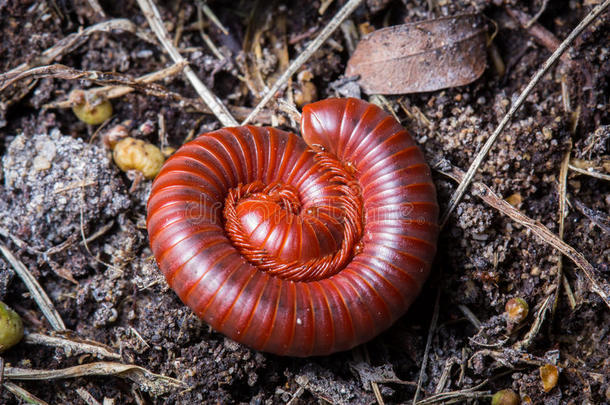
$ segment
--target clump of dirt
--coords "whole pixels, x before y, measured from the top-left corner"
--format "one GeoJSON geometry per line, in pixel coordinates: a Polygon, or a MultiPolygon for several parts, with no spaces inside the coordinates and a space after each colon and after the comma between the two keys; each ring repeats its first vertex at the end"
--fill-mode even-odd
{"type": "Polygon", "coordinates": [[[53,129],[47,134],[23,134],[16,137],[11,143],[3,159],[3,170],[5,186],[2,190],[5,194],[2,199],[5,205],[0,223],[13,235],[28,241],[31,247],[42,250],[62,242],[80,230],[82,216],[83,226],[105,222],[129,208],[130,202],[117,170],[113,165],[104,150],[97,146],[87,144],[82,140],[62,135],[58,129],[53,129]]]}

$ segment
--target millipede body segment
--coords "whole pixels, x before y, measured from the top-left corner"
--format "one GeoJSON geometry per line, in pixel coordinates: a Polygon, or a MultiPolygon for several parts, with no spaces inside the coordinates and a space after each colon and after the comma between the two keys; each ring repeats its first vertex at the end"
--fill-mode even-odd
{"type": "Polygon", "coordinates": [[[204,134],[181,147],[165,164],[154,182],[148,204],[147,226],[153,253],[170,286],[193,311],[215,329],[235,340],[258,350],[299,357],[327,354],[351,348],[370,339],[387,328],[406,311],[427,278],[436,249],[438,205],[429,167],[412,138],[396,120],[376,106],[358,99],[329,99],[304,106],[301,125],[302,137],[273,128],[249,126],[226,128],[204,134]]]}

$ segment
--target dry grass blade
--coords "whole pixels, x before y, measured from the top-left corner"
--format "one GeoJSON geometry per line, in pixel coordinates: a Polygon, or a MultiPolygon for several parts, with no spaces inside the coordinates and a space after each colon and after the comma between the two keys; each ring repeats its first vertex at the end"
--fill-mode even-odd
{"type": "Polygon", "coordinates": [[[437,291],[436,299],[432,317],[427,337],[426,345],[420,368],[419,373],[416,390],[412,402],[414,405],[418,403],[417,399],[422,388],[423,378],[427,364],[430,348],[432,343],[432,339],[436,330],[439,315],[440,303],[440,286],[437,291]]]}
{"type": "Polygon", "coordinates": [[[90,376],[109,376],[113,375],[129,379],[138,384],[143,391],[149,392],[154,395],[161,395],[177,388],[184,388],[186,385],[182,382],[173,378],[153,373],[139,366],[110,362],[98,362],[54,370],[46,370],[28,369],[9,367],[5,367],[5,378],[13,380],[24,380],[39,381],[90,376]]]}
{"type": "MultiPolygon", "coordinates": [[[[182,56],[169,38],[168,33],[164,25],[157,8],[152,0],[137,0],[138,4],[152,29],[167,52],[175,63],[181,63],[185,61],[182,56]]],[[[238,124],[236,120],[222,103],[201,81],[190,67],[186,66],[184,69],[184,73],[202,99],[222,124],[224,126],[237,126],[238,124]]]]}
{"type": "Polygon", "coordinates": [[[254,109],[242,123],[241,125],[245,125],[251,122],[258,114],[283,86],[287,84],[288,80],[309,58],[326,40],[339,26],[360,4],[363,0],[349,0],[323,29],[320,33],[294,61],[290,65],[287,70],[283,73],[266,93],[262,99],[254,109]]]}
{"type": "MultiPolygon", "coordinates": [[[[173,92],[158,84],[148,82],[158,78],[157,73],[161,75],[183,67],[181,64],[176,64],[162,71],[154,72],[149,75],[134,79],[120,73],[107,73],[96,71],[83,71],[59,64],[33,68],[10,78],[0,74],[0,92],[14,82],[28,78],[41,78],[50,77],[68,80],[86,80],[105,87],[90,90],[95,92],[108,90],[106,98],[118,97],[135,90],[144,94],[176,102],[182,107],[186,106],[205,114],[212,114],[211,110],[198,98],[194,99],[184,97],[177,93],[173,92]]],[[[239,106],[230,106],[231,111],[238,117],[246,117],[253,109],[239,106]]],[[[64,107],[72,107],[62,100],[61,102],[46,105],[45,108],[64,107]]],[[[267,124],[271,121],[270,112],[266,110],[261,115],[261,120],[267,124]]]]}
{"type": "Polygon", "coordinates": [[[64,322],[44,290],[35,278],[21,261],[13,255],[11,251],[4,245],[0,243],[0,250],[8,262],[11,264],[15,271],[22,280],[28,289],[32,297],[39,307],[53,329],[57,331],[61,331],[66,329],[64,322]]]}
{"type": "Polygon", "coordinates": [[[436,394],[415,403],[415,405],[426,405],[439,403],[446,404],[460,402],[464,402],[469,399],[484,398],[489,396],[489,391],[476,391],[485,385],[489,381],[485,380],[483,382],[473,387],[457,391],[453,391],[436,394]]]}
{"type": "MultiPolygon", "coordinates": [[[[577,267],[581,269],[591,286],[592,291],[599,295],[606,305],[610,308],[609,286],[598,281],[595,276],[595,269],[586,259],[582,254],[575,249],[564,242],[541,223],[530,218],[520,212],[514,207],[497,195],[487,186],[481,183],[477,182],[473,184],[480,198],[486,203],[532,231],[537,236],[572,260],[577,267]]],[[[458,182],[463,182],[465,178],[464,172],[454,167],[452,173],[440,172],[458,182]]]]}
{"type": "Polygon", "coordinates": [[[35,333],[30,333],[25,336],[23,342],[30,344],[38,344],[52,347],[61,348],[64,350],[67,356],[77,355],[79,354],[86,353],[94,355],[100,358],[120,359],[121,358],[120,354],[114,352],[108,347],[98,342],[73,338],[66,338],[46,335],[35,333]]]}
{"type": "Polygon", "coordinates": [[[4,388],[11,393],[25,402],[25,403],[37,405],[48,405],[48,403],[38,398],[21,387],[11,382],[7,381],[3,383],[4,388]]]}
{"type": "MultiPolygon", "coordinates": [[[[562,241],[564,237],[565,219],[567,213],[567,209],[566,205],[567,197],[567,182],[568,166],[570,158],[572,145],[570,141],[570,146],[564,157],[560,168],[558,193],[559,201],[559,206],[558,213],[559,219],[558,236],[562,241]]],[[[557,274],[555,284],[555,295],[551,315],[551,324],[552,324],[557,307],[558,306],[562,282],[564,277],[563,270],[563,255],[559,255],[557,266],[557,274]]]]}
{"type": "MultiPolygon", "coordinates": [[[[187,64],[186,61],[183,63],[178,63],[164,69],[144,75],[133,80],[134,83],[152,83],[175,75],[181,72],[187,64]]],[[[126,85],[111,85],[86,90],[92,95],[99,95],[109,99],[121,97],[134,91],[134,87],[126,85]]],[[[60,102],[43,105],[43,108],[68,108],[72,107],[72,104],[68,99],[60,102]]]]}
{"type": "Polygon", "coordinates": [[[550,56],[528,84],[481,149],[477,154],[464,177],[451,197],[448,207],[441,219],[441,227],[445,225],[450,215],[461,200],[467,188],[471,183],[475,174],[497,139],[500,134],[534,88],[551,67],[567,50],[584,29],[596,19],[610,4],[610,0],[606,0],[594,8],[578,25],[561,44],[554,53],[550,56]]]}
{"type": "MultiPolygon", "coordinates": [[[[534,317],[534,321],[530,329],[522,340],[516,343],[512,346],[517,350],[521,350],[526,349],[530,346],[534,339],[537,335],[546,317],[547,313],[551,309],[552,301],[552,296],[548,296],[545,300],[541,306],[537,311],[534,317]]],[[[554,295],[558,295],[557,291],[554,295]]]]}

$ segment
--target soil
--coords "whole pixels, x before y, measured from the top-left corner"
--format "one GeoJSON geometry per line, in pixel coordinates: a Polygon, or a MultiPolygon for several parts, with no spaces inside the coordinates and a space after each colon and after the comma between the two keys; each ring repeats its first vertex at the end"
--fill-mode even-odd
{"type": "MultiPolygon", "coordinates": [[[[219,128],[218,120],[173,101],[136,91],[112,100],[115,115],[102,129],[80,122],[70,109],[43,109],[44,104],[65,100],[72,89],[92,87],[90,82],[47,77],[19,82],[0,93],[0,152],[3,157],[3,181],[0,187],[0,238],[38,279],[74,337],[101,342],[122,355],[118,361],[181,380],[185,387],[151,388],[119,376],[93,376],[45,381],[12,381],[47,403],[80,404],[85,400],[77,390],[83,388],[100,403],[106,398],[117,404],[274,403],[376,403],[375,388],[387,404],[412,402],[438,293],[438,325],[432,336],[419,397],[476,387],[469,403],[489,403],[492,393],[510,387],[526,402],[555,404],[610,403],[610,312],[579,269],[565,257],[561,261],[566,282],[561,284],[556,311],[546,315],[539,331],[520,351],[514,345],[522,341],[538,317],[537,311],[556,290],[561,254],[525,229],[468,192],[442,232],[432,276],[412,308],[392,328],[360,348],[324,357],[296,359],[255,352],[216,333],[191,313],[167,286],[152,257],[145,228],[146,202],[152,181],[143,180],[132,187],[132,176],[118,170],[102,140],[111,127],[124,122],[131,135],[160,146],[180,147],[191,130],[196,134],[219,128]],[[507,325],[503,306],[512,297],[522,297],[529,305],[529,316],[519,325],[507,325]],[[559,366],[558,386],[545,393],[538,368],[545,363],[559,366]],[[82,244],[82,234],[96,237],[82,244]]],[[[595,170],[608,175],[610,163],[610,41],[610,15],[607,10],[578,38],[573,49],[542,80],[502,134],[475,178],[558,234],[560,168],[566,153],[596,166],[595,170]]],[[[501,76],[490,60],[483,76],[469,85],[426,93],[387,97],[388,104],[415,137],[430,162],[448,161],[464,170],[550,52],[508,15],[507,7],[532,15],[546,6],[537,22],[561,41],[599,0],[554,1],[476,0],[444,1],[368,0],[349,17],[357,29],[367,23],[373,28],[465,13],[482,13],[499,30],[493,40],[507,71],[501,76]]],[[[215,56],[200,35],[196,1],[157,1],[171,38],[180,32],[178,44],[194,71],[225,104],[252,109],[257,103],[261,83],[271,83],[320,31],[345,2],[336,0],[320,15],[321,1],[283,2],[207,2],[229,34],[208,23],[204,30],[225,58],[215,56]]],[[[87,0],[0,1],[0,74],[26,62],[36,66],[36,57],[68,35],[106,19],[126,17],[146,32],[150,29],[135,1],[99,1],[107,17],[98,14],[87,0]]],[[[610,282],[610,234],[607,226],[610,209],[610,182],[570,170],[567,182],[568,207],[563,238],[595,267],[595,275],[606,288],[610,282]]],[[[161,48],[130,33],[96,33],[55,61],[77,69],[124,73],[133,78],[168,67],[172,63],[161,48]]],[[[343,75],[350,51],[343,31],[339,28],[302,69],[311,72],[313,86],[295,79],[283,96],[293,90],[306,100],[363,93],[343,75]]],[[[22,343],[2,354],[6,366],[50,370],[98,361],[93,355],[76,355],[60,348],[22,343]]],[[[53,333],[25,287],[5,260],[0,258],[0,298],[23,317],[26,333],[53,333]]],[[[278,123],[283,129],[299,131],[274,100],[259,124],[278,123]]],[[[159,83],[184,97],[198,97],[186,78],[180,75],[159,83]]],[[[435,171],[441,211],[445,209],[456,183],[435,171]]],[[[5,388],[0,394],[0,403],[21,403],[5,388]]]]}

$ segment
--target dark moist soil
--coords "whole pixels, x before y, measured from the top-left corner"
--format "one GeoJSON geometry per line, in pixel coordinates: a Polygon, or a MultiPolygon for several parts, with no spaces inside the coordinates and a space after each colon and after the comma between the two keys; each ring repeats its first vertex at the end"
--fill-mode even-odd
{"type": "MultiPolygon", "coordinates": [[[[420,398],[434,394],[444,369],[450,367],[442,392],[465,389],[487,381],[478,391],[494,392],[509,387],[534,403],[610,403],[610,312],[577,268],[565,257],[562,265],[576,304],[572,307],[563,287],[554,316],[548,316],[530,345],[521,354],[510,348],[528,332],[541,305],[555,291],[559,254],[527,230],[468,193],[441,234],[437,260],[430,280],[407,314],[364,348],[325,357],[305,359],[285,358],[255,352],[222,336],[197,319],[168,288],[152,258],[145,228],[145,205],[151,182],[146,179],[130,192],[131,179],[116,168],[96,129],[79,121],[69,109],[42,109],[43,104],[64,99],[73,88],[89,87],[91,83],[47,78],[33,82],[24,80],[0,94],[0,149],[3,156],[3,184],[0,188],[1,239],[37,277],[74,336],[104,343],[121,354],[121,361],[181,380],[186,387],[153,393],[122,377],[88,377],[40,382],[14,381],[48,403],[83,404],[76,390],[84,387],[96,400],[113,399],[115,404],[150,403],[344,403],[367,404],[376,402],[370,380],[417,381],[437,293],[440,287],[439,326],[433,335],[420,398]],[[508,328],[503,315],[505,302],[519,296],[529,303],[530,314],[520,327],[508,328]],[[539,364],[557,363],[560,373],[558,385],[546,394],[540,383],[539,364]],[[106,226],[111,227],[83,246],[80,225],[89,236],[106,226]],[[477,331],[461,309],[468,308],[483,325],[477,331]]],[[[569,55],[575,64],[560,63],[546,75],[500,137],[476,178],[516,202],[520,211],[558,233],[558,185],[561,161],[572,143],[571,156],[596,163],[601,173],[610,153],[609,74],[610,15],[606,12],[579,38],[569,55]],[[562,76],[566,83],[572,109],[580,112],[575,130],[573,114],[565,112],[562,96],[562,76]]],[[[543,1],[368,1],[350,17],[356,27],[368,22],[375,27],[479,11],[499,26],[494,42],[508,70],[502,78],[490,62],[483,76],[470,85],[423,94],[388,97],[390,105],[419,142],[430,162],[444,159],[465,170],[484,141],[550,53],[508,16],[505,5],[534,16],[543,1]],[[399,109],[398,99],[411,111],[420,110],[428,121],[399,109]],[[438,6],[429,12],[429,2],[438,6]]],[[[194,70],[224,103],[249,108],[255,105],[256,80],[241,81],[258,56],[263,81],[273,80],[288,62],[277,50],[284,46],[293,60],[345,2],[337,0],[320,16],[320,2],[257,2],[209,2],[210,7],[230,31],[226,36],[212,24],[205,30],[226,58],[220,62],[200,38],[195,1],[157,2],[172,37],[182,27],[179,45],[194,70]],[[254,32],[260,34],[259,47],[242,45],[254,32]]],[[[0,72],[5,72],[37,56],[69,34],[103,20],[85,0],[29,1],[0,0],[0,72]]],[[[570,171],[567,187],[569,204],[564,239],[596,267],[596,277],[607,285],[610,279],[610,234],[602,226],[610,211],[609,182],[570,171]]],[[[165,100],[135,92],[112,101],[115,115],[105,129],[131,119],[131,134],[160,146],[158,116],[165,118],[167,145],[179,147],[191,129],[199,133],[219,128],[218,120],[165,100]]],[[[171,62],[160,48],[129,33],[97,33],[57,62],[79,69],[119,72],[135,77],[167,67],[171,62]]],[[[337,95],[349,53],[341,29],[303,67],[312,73],[318,99],[337,95]]],[[[22,343],[2,355],[7,366],[52,370],[97,361],[93,356],[68,354],[62,349],[22,343]]],[[[0,263],[0,298],[22,315],[27,333],[49,333],[50,326],[11,267],[2,259],[0,263]]],[[[558,38],[564,39],[597,1],[550,1],[538,22],[558,38]]],[[[101,1],[108,18],[128,18],[146,32],[149,28],[135,1],[101,1]]],[[[415,391],[413,384],[379,383],[380,393],[386,403],[410,403],[415,391]]],[[[440,205],[443,210],[457,184],[436,172],[440,205]]],[[[189,82],[180,76],[160,84],[186,97],[197,97],[189,82]]],[[[272,101],[268,109],[285,129],[297,130],[272,101]]],[[[10,404],[20,402],[4,388],[0,402],[10,404]]],[[[489,397],[480,397],[471,403],[489,403],[489,397]]],[[[293,90],[305,86],[294,80],[293,90]]]]}

